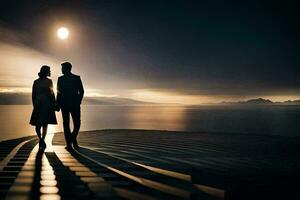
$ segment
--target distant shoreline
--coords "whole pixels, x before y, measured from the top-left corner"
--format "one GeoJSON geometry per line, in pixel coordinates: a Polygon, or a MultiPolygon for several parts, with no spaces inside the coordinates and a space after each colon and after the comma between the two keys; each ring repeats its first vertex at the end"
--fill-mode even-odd
{"type": "MultiPolygon", "coordinates": [[[[242,106],[247,105],[245,106],[252,105],[300,105],[300,100],[291,100],[280,102],[274,102],[268,99],[259,98],[246,100],[247,101],[226,101],[214,103],[193,104],[169,103],[158,103],[142,101],[137,100],[128,98],[114,97],[84,97],[83,101],[83,105],[122,105],[127,106],[132,105],[136,106],[137,105],[148,105],[171,106],[198,106],[221,105],[238,105],[242,106]]],[[[31,105],[31,93],[0,93],[0,105],[31,105]]]]}

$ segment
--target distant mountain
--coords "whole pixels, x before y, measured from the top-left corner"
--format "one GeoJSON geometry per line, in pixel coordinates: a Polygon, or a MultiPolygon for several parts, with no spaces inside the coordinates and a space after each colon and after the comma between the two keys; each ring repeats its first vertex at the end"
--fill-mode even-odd
{"type": "Polygon", "coordinates": [[[289,101],[279,102],[275,102],[276,104],[280,103],[278,104],[291,105],[300,105],[300,100],[293,100],[295,101],[287,100],[289,101]]]}
{"type": "Polygon", "coordinates": [[[274,102],[268,99],[258,98],[254,99],[252,99],[244,101],[232,102],[221,102],[221,104],[238,105],[300,105],[300,100],[296,100],[292,101],[291,100],[282,102],[274,102]]]}
{"type": "Polygon", "coordinates": [[[238,103],[245,104],[249,104],[253,105],[253,104],[255,105],[260,104],[258,105],[267,104],[272,104],[274,103],[270,100],[268,99],[259,98],[255,99],[251,99],[246,101],[242,101],[238,103]]]}
{"type": "MultiPolygon", "coordinates": [[[[83,104],[88,105],[125,105],[142,104],[149,103],[147,102],[139,101],[132,99],[127,98],[111,97],[84,97],[83,104]]],[[[31,104],[31,94],[27,93],[0,93],[0,105],[27,105],[31,104]]]]}

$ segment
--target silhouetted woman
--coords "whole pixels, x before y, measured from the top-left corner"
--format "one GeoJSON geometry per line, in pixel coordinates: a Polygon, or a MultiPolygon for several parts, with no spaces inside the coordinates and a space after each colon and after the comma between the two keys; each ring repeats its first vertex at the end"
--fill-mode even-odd
{"type": "Polygon", "coordinates": [[[53,90],[53,84],[51,80],[46,77],[51,76],[50,67],[45,65],[41,67],[41,68],[38,74],[39,78],[34,81],[32,89],[32,96],[33,110],[30,121],[31,125],[35,126],[36,133],[40,140],[39,145],[40,149],[46,149],[46,144],[44,140],[46,136],[48,124],[57,124],[55,112],[55,96],[53,90]],[[40,132],[42,128],[42,133],[40,132]]]}

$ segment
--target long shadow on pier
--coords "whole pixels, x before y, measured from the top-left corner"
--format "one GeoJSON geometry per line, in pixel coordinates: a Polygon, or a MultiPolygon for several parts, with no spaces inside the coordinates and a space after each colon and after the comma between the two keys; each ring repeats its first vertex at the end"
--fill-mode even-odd
{"type": "Polygon", "coordinates": [[[44,155],[44,150],[39,150],[36,155],[35,160],[35,164],[34,175],[32,185],[31,195],[30,195],[32,200],[36,200],[40,199],[40,195],[41,195],[40,191],[41,183],[40,185],[41,179],[42,163],[43,153],[44,155]]]}
{"type": "Polygon", "coordinates": [[[139,199],[142,198],[152,197],[152,199],[182,199],[169,194],[160,191],[150,187],[146,187],[135,181],[136,180],[127,174],[124,170],[125,168],[129,169],[127,165],[122,165],[124,166],[119,165],[119,161],[111,158],[101,158],[101,163],[94,160],[94,156],[98,154],[98,153],[85,148],[80,148],[79,152],[74,150],[69,151],[71,155],[81,163],[88,168],[93,172],[97,174],[101,177],[107,182],[111,184],[112,187],[116,189],[115,192],[122,196],[123,195],[134,196],[139,199]],[[121,169],[118,167],[119,173],[116,173],[115,165],[121,166],[121,169]],[[118,193],[119,190],[122,193],[118,193]]]}
{"type": "Polygon", "coordinates": [[[124,160],[85,148],[80,148],[80,151],[70,151],[71,155],[90,169],[106,180],[106,181],[111,183],[114,188],[123,189],[136,194],[136,197],[141,197],[146,195],[155,199],[207,199],[205,200],[220,199],[199,190],[191,183],[185,180],[181,180],[178,178],[171,177],[165,174],[155,172],[135,164],[129,161],[124,160]]]}
{"type": "MultiPolygon", "coordinates": [[[[37,150],[37,141],[35,137],[16,140],[0,143],[1,156],[0,165],[0,199],[74,199],[145,199],[149,200],[158,199],[200,199],[204,200],[223,199],[235,200],[240,199],[299,199],[300,193],[297,187],[299,178],[299,154],[297,150],[299,141],[281,138],[250,137],[255,141],[246,146],[239,143],[244,140],[237,139],[235,149],[230,141],[226,144],[221,136],[208,135],[206,139],[204,135],[185,135],[174,133],[168,133],[156,135],[143,133],[144,140],[140,140],[140,133],[123,133],[119,130],[117,134],[108,134],[92,133],[82,134],[80,149],[67,151],[59,141],[64,139],[62,134],[56,134],[54,138],[54,145],[45,152],[37,150]],[[8,148],[6,152],[5,144],[8,148]]],[[[233,136],[230,140],[236,140],[233,136]]]]}

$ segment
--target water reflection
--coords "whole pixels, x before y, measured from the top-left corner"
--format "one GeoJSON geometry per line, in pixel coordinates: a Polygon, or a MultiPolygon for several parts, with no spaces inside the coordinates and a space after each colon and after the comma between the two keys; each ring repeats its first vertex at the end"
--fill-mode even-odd
{"type": "MultiPolygon", "coordinates": [[[[300,106],[274,106],[251,108],[239,107],[205,106],[195,107],[173,106],[142,105],[138,106],[108,106],[86,105],[82,107],[82,122],[81,131],[100,129],[150,129],[179,130],[214,132],[228,132],[247,133],[264,134],[287,135],[294,135],[299,132],[300,106]],[[286,130],[290,130],[288,133],[286,130]]],[[[0,140],[10,139],[35,134],[34,127],[29,125],[29,120],[32,109],[32,105],[4,106],[0,106],[0,140]]],[[[58,125],[49,125],[48,136],[45,140],[50,141],[54,132],[60,132],[63,130],[62,125],[61,113],[56,113],[58,120],[58,125]]],[[[46,149],[50,149],[51,145],[48,141],[46,149]]]]}
{"type": "Polygon", "coordinates": [[[128,111],[129,123],[129,127],[133,127],[137,129],[146,129],[167,130],[185,130],[186,128],[186,108],[184,107],[172,107],[168,106],[164,107],[158,106],[134,106],[136,107],[131,107],[131,109],[129,113],[128,111]]]}
{"type": "MultiPolygon", "coordinates": [[[[184,130],[186,127],[186,114],[185,107],[165,106],[95,106],[92,105],[88,106],[82,106],[82,121],[81,130],[106,129],[125,129],[129,128],[140,129],[153,129],[176,130],[184,130]]],[[[29,105],[19,105],[17,106],[0,106],[1,115],[0,118],[0,131],[5,134],[0,135],[0,140],[9,139],[35,134],[34,128],[28,124],[30,116],[33,107],[29,105]]],[[[46,138],[47,148],[48,150],[52,147],[50,142],[55,132],[60,132],[63,130],[61,113],[56,113],[58,121],[58,125],[48,125],[48,134],[46,138]]],[[[71,127],[72,129],[72,122],[71,127]]]]}

